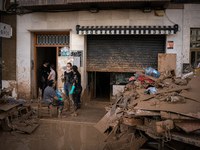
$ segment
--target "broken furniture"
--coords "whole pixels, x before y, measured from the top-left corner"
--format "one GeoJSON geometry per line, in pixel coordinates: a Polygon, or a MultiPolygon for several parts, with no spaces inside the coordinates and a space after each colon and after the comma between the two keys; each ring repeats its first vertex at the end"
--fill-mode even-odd
{"type": "MultiPolygon", "coordinates": [[[[155,148],[158,149],[165,146],[170,147],[169,142],[171,145],[171,140],[177,141],[194,147],[194,149],[199,149],[200,145],[200,94],[199,90],[200,86],[200,71],[192,75],[191,80],[178,78],[175,77],[175,72],[172,70],[168,70],[160,73],[162,75],[158,78],[150,77],[153,83],[145,80],[141,81],[140,82],[139,78],[135,81],[137,84],[131,85],[129,84],[125,86],[125,91],[117,94],[116,101],[110,106],[106,108],[107,114],[94,126],[101,132],[107,135],[106,141],[113,141],[106,144],[104,148],[105,150],[116,149],[120,149],[125,143],[124,147],[128,146],[128,142],[120,137],[125,132],[120,128],[122,125],[135,130],[134,132],[128,132],[131,134],[137,131],[141,132],[149,141],[144,145],[149,145],[153,141],[157,143],[155,148]],[[151,87],[157,86],[157,92],[154,94],[150,93],[145,96],[145,91],[149,86],[151,87]],[[138,82],[140,86],[137,86],[138,82]],[[124,141],[121,143],[119,142],[124,141]]],[[[147,78],[149,77],[145,75],[143,73],[137,72],[138,76],[139,75],[145,76],[147,78]]]]}
{"type": "Polygon", "coordinates": [[[6,131],[16,130],[25,133],[31,133],[38,127],[40,123],[39,120],[32,115],[32,109],[30,105],[26,105],[22,103],[19,100],[2,98],[0,100],[0,123],[2,127],[3,130],[6,131]]]}

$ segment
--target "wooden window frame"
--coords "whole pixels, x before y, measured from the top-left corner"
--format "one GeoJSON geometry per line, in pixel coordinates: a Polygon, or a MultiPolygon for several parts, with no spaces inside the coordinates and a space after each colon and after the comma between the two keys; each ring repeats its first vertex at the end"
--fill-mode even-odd
{"type": "Polygon", "coordinates": [[[198,64],[196,63],[199,62],[200,62],[200,58],[198,59],[197,55],[198,51],[200,54],[200,47],[191,47],[191,44],[195,43],[200,44],[200,41],[191,41],[191,37],[199,37],[200,39],[200,35],[192,35],[191,32],[192,30],[199,31],[200,33],[200,28],[191,28],[190,31],[190,66],[192,69],[196,69],[198,64]],[[194,65],[193,67],[191,62],[192,60],[192,52],[195,52],[195,56],[194,60],[195,59],[194,65]]]}

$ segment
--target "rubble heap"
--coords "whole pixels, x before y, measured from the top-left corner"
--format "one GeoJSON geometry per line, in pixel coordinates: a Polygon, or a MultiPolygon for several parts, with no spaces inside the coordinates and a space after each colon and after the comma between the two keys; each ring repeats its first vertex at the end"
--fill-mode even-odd
{"type": "Polygon", "coordinates": [[[137,78],[135,82],[130,83],[125,86],[125,92],[117,94],[116,102],[110,106],[106,107],[107,113],[95,126],[98,130],[104,134],[107,133],[106,141],[110,140],[103,149],[107,150],[117,149],[129,149],[138,150],[141,146],[145,144],[158,149],[159,148],[146,140],[152,139],[159,142],[163,147],[167,147],[173,149],[168,143],[173,140],[199,147],[200,147],[200,98],[200,71],[186,78],[187,79],[176,78],[173,70],[162,72],[159,78],[157,78],[138,72],[135,75],[137,78]],[[114,137],[114,141],[111,140],[111,137],[114,137]]]}
{"type": "Polygon", "coordinates": [[[0,101],[0,124],[3,130],[6,131],[10,131],[15,130],[21,133],[27,133],[31,134],[39,125],[40,124],[40,120],[36,117],[38,116],[34,116],[33,113],[31,106],[29,105],[24,104],[24,101],[20,100],[16,100],[12,98],[1,98],[0,101]]]}

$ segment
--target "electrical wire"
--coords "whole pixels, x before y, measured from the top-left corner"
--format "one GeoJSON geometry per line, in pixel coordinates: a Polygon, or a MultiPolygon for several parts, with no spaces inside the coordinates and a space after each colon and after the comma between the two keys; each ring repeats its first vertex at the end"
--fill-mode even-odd
{"type": "Polygon", "coordinates": [[[176,24],[178,25],[178,31],[180,32],[181,31],[181,27],[176,23],[170,19],[168,16],[166,11],[165,10],[165,14],[168,20],[175,25],[176,24]]]}

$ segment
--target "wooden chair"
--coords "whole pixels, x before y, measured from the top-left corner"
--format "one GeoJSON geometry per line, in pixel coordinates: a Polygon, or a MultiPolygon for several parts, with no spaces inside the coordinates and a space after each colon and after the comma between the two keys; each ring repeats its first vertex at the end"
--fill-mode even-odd
{"type": "Polygon", "coordinates": [[[53,107],[55,106],[49,105],[44,103],[42,97],[42,89],[39,88],[38,95],[38,117],[41,118],[41,116],[50,116],[48,117],[52,118],[53,107]]]}

